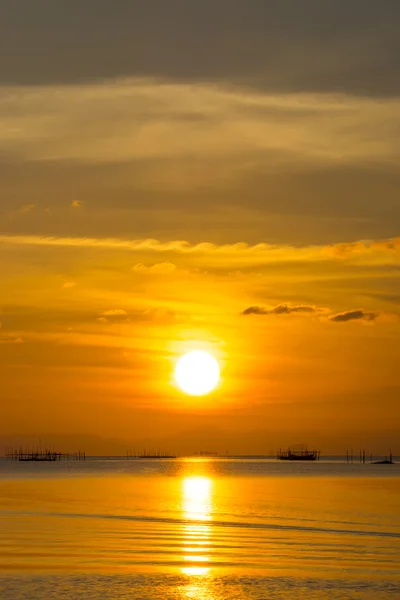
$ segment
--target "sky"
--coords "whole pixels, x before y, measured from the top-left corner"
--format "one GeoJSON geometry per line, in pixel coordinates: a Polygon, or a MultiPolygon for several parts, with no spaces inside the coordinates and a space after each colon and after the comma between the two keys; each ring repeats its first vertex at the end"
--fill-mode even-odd
{"type": "Polygon", "coordinates": [[[297,442],[318,447],[324,453],[343,453],[351,447],[386,453],[398,445],[400,416],[400,277],[400,5],[397,0],[323,0],[168,0],[69,0],[0,0],[0,445],[50,443],[58,448],[108,454],[146,448],[183,453],[204,450],[235,453],[269,453],[297,442]],[[217,390],[204,398],[187,397],[176,386],[172,372],[179,356],[191,349],[206,349],[219,360],[223,377],[217,390]]]}

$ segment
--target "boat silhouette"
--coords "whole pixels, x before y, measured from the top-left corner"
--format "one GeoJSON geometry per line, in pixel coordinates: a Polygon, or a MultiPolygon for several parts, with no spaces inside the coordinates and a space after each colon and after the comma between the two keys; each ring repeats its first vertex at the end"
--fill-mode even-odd
{"type": "Polygon", "coordinates": [[[320,456],[320,451],[316,450],[308,450],[307,448],[303,449],[293,449],[289,448],[286,450],[280,450],[277,454],[277,460],[298,461],[314,461],[319,460],[320,456]]]}

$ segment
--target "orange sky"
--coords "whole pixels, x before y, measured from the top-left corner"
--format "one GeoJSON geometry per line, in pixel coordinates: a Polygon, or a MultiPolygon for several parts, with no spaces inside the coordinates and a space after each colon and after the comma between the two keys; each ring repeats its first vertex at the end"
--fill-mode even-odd
{"type": "Polygon", "coordinates": [[[352,445],[375,453],[397,448],[399,416],[400,295],[399,90],[395,88],[400,10],[394,7],[392,15],[365,9],[357,23],[332,0],[319,12],[308,3],[300,15],[293,0],[290,11],[256,0],[243,18],[239,2],[227,12],[207,0],[183,8],[174,0],[167,16],[159,2],[155,11],[125,6],[111,18],[100,8],[95,19],[85,8],[78,21],[72,5],[63,16],[50,3],[34,14],[20,15],[10,6],[0,27],[9,47],[0,80],[0,409],[0,445],[48,440],[60,447],[98,453],[124,453],[126,448],[159,448],[181,453],[201,450],[266,453],[293,443],[317,444],[324,453],[343,452],[352,445]],[[190,398],[178,391],[171,376],[177,357],[192,347],[208,349],[220,360],[223,380],[217,391],[205,399],[190,398]],[[79,60],[69,53],[68,31],[75,38],[79,60]],[[310,31],[310,22],[330,40],[325,44],[310,31]],[[25,64],[11,48],[17,43],[26,57],[25,64]],[[333,16],[342,26],[333,28],[333,16]]]}

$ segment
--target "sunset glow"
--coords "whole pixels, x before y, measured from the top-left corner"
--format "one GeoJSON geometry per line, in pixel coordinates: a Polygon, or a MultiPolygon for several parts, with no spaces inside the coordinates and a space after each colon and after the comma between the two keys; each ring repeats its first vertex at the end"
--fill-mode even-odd
{"type": "Polygon", "coordinates": [[[3,600],[119,599],[178,600],[342,599],[391,600],[399,589],[400,548],[400,1],[332,0],[86,0],[82,2],[47,0],[0,0],[0,519],[1,523],[0,586],[3,600]]]}
{"type": "Polygon", "coordinates": [[[49,445],[70,447],[70,435],[86,452],[116,455],[131,447],[156,448],[165,444],[175,453],[191,453],[207,446],[218,452],[259,453],[303,441],[337,454],[343,451],[343,439],[354,448],[372,442],[382,453],[399,438],[394,426],[399,415],[400,371],[397,366],[400,349],[400,135],[400,81],[396,68],[400,4],[356,1],[359,10],[339,2],[254,1],[126,2],[112,13],[89,0],[82,11],[72,3],[45,2],[47,8],[36,9],[26,0],[27,12],[9,0],[1,18],[0,121],[0,375],[1,403],[0,447],[34,445],[45,438],[49,445]],[[182,357],[193,350],[207,352],[213,357],[200,361],[182,357]]]}

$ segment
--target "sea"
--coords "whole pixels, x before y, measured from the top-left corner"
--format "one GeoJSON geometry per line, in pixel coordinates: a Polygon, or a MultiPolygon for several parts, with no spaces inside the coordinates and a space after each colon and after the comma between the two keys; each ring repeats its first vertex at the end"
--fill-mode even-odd
{"type": "Polygon", "coordinates": [[[400,464],[386,465],[348,463],[340,458],[310,462],[288,462],[262,458],[194,458],[169,459],[88,458],[84,461],[36,462],[26,463],[0,460],[0,599],[7,600],[288,600],[400,599],[400,464]]]}

